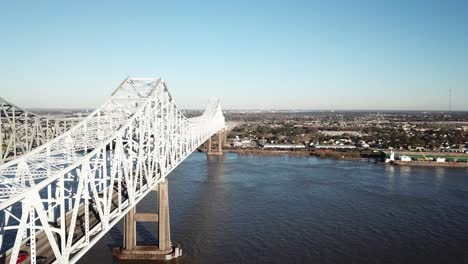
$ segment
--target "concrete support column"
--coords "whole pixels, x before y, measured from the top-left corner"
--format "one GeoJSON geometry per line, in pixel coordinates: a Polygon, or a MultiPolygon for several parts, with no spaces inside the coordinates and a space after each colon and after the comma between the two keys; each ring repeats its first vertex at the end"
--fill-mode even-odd
{"type": "Polygon", "coordinates": [[[168,182],[166,181],[158,184],[158,196],[159,218],[159,251],[171,251],[170,228],[169,204],[168,191],[168,182]]]}
{"type": "Polygon", "coordinates": [[[124,248],[127,250],[131,250],[135,249],[136,245],[136,225],[135,218],[136,210],[134,206],[128,213],[127,213],[124,219],[124,248]]]}
{"type": "Polygon", "coordinates": [[[212,146],[212,141],[211,137],[210,137],[207,142],[207,147],[206,151],[207,153],[211,152],[212,146]]]}
{"type": "Polygon", "coordinates": [[[113,248],[113,255],[119,259],[124,260],[167,260],[181,256],[182,250],[178,247],[173,248],[171,243],[170,230],[169,198],[168,191],[168,184],[167,180],[159,183],[153,190],[157,192],[158,202],[157,200],[158,209],[158,213],[137,213],[135,208],[130,209],[128,213],[126,214],[124,222],[124,239],[122,248],[113,248]],[[158,222],[157,226],[159,238],[159,245],[137,245],[137,241],[136,222],[158,222]]]}
{"type": "Polygon", "coordinates": [[[227,143],[228,131],[226,130],[223,131],[224,136],[223,143],[225,146],[227,143]]]}
{"type": "Polygon", "coordinates": [[[208,146],[209,146],[207,150],[207,155],[210,156],[220,156],[224,153],[222,152],[223,142],[223,132],[221,131],[217,133],[217,141],[218,145],[213,152],[211,149],[211,137],[208,141],[208,146]]]}
{"type": "Polygon", "coordinates": [[[218,135],[218,152],[221,153],[222,153],[223,139],[223,132],[219,132],[218,135]]]}

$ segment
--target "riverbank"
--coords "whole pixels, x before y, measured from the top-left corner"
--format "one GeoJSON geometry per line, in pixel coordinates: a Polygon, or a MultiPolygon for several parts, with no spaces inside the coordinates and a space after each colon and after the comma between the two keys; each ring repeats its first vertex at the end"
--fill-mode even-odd
{"type": "Polygon", "coordinates": [[[249,155],[263,155],[267,156],[282,155],[305,156],[309,156],[311,155],[309,150],[267,150],[258,148],[256,149],[247,149],[235,148],[232,148],[228,149],[223,149],[224,152],[229,153],[233,153],[249,155]]]}
{"type": "Polygon", "coordinates": [[[248,148],[250,149],[242,148],[229,148],[222,151],[229,153],[234,153],[248,155],[261,155],[268,156],[281,155],[304,156],[314,156],[320,158],[332,159],[343,160],[368,161],[369,159],[378,160],[381,156],[372,156],[358,152],[348,152],[326,151],[313,151],[305,149],[303,150],[279,150],[256,148],[248,148]]]}
{"type": "MultiPolygon", "coordinates": [[[[304,157],[311,156],[324,159],[344,160],[359,161],[363,161],[379,163],[384,163],[382,153],[369,151],[352,151],[348,152],[328,151],[295,150],[279,150],[256,148],[229,148],[222,150],[227,153],[236,153],[242,155],[250,155],[273,156],[279,155],[302,156],[304,157]]],[[[397,160],[391,164],[393,165],[404,166],[439,167],[454,168],[468,168],[468,163],[462,162],[447,162],[443,163],[439,162],[417,161],[406,162],[397,160]]]]}
{"type": "Polygon", "coordinates": [[[409,166],[430,167],[438,167],[457,168],[468,168],[468,163],[464,162],[445,162],[425,161],[402,161],[398,160],[393,162],[393,164],[401,166],[409,166]]]}
{"type": "Polygon", "coordinates": [[[377,161],[381,159],[380,155],[372,155],[368,153],[358,152],[349,152],[329,151],[311,151],[309,155],[321,158],[333,159],[342,160],[366,161],[372,160],[377,161]]]}

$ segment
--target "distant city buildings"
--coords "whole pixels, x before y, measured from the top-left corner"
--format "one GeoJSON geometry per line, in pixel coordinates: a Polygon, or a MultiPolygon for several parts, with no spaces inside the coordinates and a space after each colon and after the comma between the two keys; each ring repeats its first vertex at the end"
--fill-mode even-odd
{"type": "Polygon", "coordinates": [[[229,112],[225,113],[227,120],[237,123],[228,136],[228,143],[235,148],[257,148],[262,147],[268,149],[289,149],[299,145],[312,149],[323,150],[351,151],[362,150],[387,150],[420,152],[429,151],[459,153],[466,153],[468,148],[468,113],[458,112],[447,114],[435,112],[388,112],[384,113],[366,112],[343,112],[339,113],[321,112],[263,112],[229,112]]]}

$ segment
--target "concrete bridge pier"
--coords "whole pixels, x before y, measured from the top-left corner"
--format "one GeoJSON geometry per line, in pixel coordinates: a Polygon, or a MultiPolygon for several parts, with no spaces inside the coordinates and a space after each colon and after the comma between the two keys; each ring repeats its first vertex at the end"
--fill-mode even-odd
{"type": "Polygon", "coordinates": [[[177,247],[173,248],[170,238],[170,218],[169,211],[168,188],[168,184],[167,180],[158,184],[154,191],[158,191],[158,213],[137,213],[135,208],[132,208],[126,215],[124,221],[124,232],[123,247],[115,248],[113,250],[113,255],[120,260],[169,260],[181,256],[182,250],[177,247]],[[137,245],[136,222],[158,222],[158,237],[159,241],[158,245],[137,245]]]}
{"type": "Polygon", "coordinates": [[[222,146],[223,148],[224,140],[224,131],[221,131],[217,133],[218,138],[217,141],[217,150],[213,150],[212,147],[212,138],[210,137],[207,142],[207,148],[206,152],[208,156],[218,156],[223,155],[222,146]]]}

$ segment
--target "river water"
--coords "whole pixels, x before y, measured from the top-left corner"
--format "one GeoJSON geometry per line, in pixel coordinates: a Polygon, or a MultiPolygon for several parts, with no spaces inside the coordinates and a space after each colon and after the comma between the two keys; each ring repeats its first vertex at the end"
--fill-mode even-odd
{"type": "MultiPolygon", "coordinates": [[[[468,169],[400,167],[357,161],[342,161],[321,159],[310,157],[240,155],[232,153],[219,157],[207,157],[202,153],[194,153],[168,176],[169,184],[172,240],[174,244],[181,244],[184,256],[171,263],[468,263],[468,169]]],[[[117,263],[112,257],[111,248],[122,243],[122,222],[107,234],[79,263],[117,263]]],[[[138,224],[138,240],[144,243],[156,242],[157,237],[156,224],[138,224]]],[[[136,208],[140,212],[155,211],[156,195],[152,193],[136,208]]]]}

